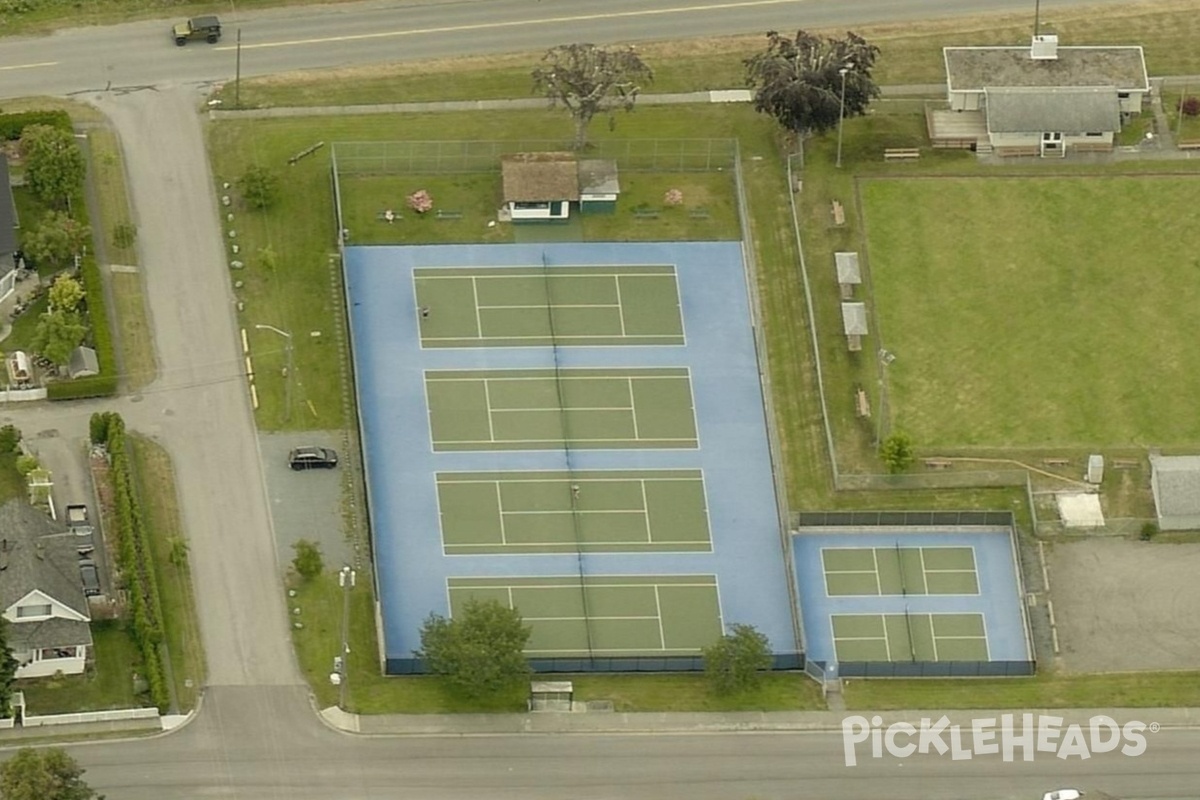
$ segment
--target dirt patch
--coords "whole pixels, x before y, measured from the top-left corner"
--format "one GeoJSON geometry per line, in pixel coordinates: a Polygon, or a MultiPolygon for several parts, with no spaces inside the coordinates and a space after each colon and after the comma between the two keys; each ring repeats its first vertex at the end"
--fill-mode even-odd
{"type": "Polygon", "coordinates": [[[1051,590],[1060,643],[1060,668],[1074,673],[1200,668],[1200,587],[1200,544],[1141,542],[1107,538],[1058,543],[1047,553],[1051,590]]]}

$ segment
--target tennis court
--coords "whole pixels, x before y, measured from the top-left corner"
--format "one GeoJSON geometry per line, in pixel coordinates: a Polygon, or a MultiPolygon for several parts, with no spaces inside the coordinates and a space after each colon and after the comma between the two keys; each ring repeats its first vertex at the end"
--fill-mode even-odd
{"type": "Polygon", "coordinates": [[[545,267],[420,268],[413,270],[421,347],[506,347],[539,346],[683,345],[685,341],[676,274],[674,266],[556,266],[551,270],[545,267]]]}
{"type": "Polygon", "coordinates": [[[723,629],[715,575],[636,575],[626,576],[580,576],[485,578],[448,577],[447,584],[452,616],[469,599],[494,600],[518,610],[533,632],[525,653],[535,657],[563,656],[692,655],[721,636],[723,629]]]}
{"type": "Polygon", "coordinates": [[[979,583],[973,547],[902,547],[897,544],[893,547],[865,547],[821,548],[827,596],[916,595],[979,595],[979,583]]]}
{"type": "Polygon", "coordinates": [[[984,662],[990,659],[988,642],[983,615],[954,613],[906,613],[900,614],[835,614],[830,617],[836,655],[839,662],[891,661],[959,661],[984,662]]]}
{"type": "Polygon", "coordinates": [[[449,554],[479,554],[585,552],[706,552],[712,549],[702,472],[698,470],[615,471],[438,473],[436,477],[444,553],[449,554]]]}
{"type": "Polygon", "coordinates": [[[698,443],[690,376],[688,368],[438,370],[425,372],[425,383],[434,451],[479,450],[529,450],[575,448],[627,449],[648,448],[696,448],[698,443]]]}

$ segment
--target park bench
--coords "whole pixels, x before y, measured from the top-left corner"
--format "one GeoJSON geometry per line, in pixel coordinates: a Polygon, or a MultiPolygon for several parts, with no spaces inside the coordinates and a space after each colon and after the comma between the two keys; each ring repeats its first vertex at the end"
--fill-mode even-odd
{"type": "Polygon", "coordinates": [[[693,219],[710,219],[710,213],[708,209],[702,206],[690,209],[689,216],[693,219]]]}
{"type": "Polygon", "coordinates": [[[1192,141],[1182,141],[1176,143],[1177,148],[1181,150],[1191,150],[1200,149],[1200,140],[1196,140],[1192,141]]]}
{"type": "Polygon", "coordinates": [[[917,148],[889,148],[884,150],[884,157],[885,161],[892,161],[915,160],[920,158],[920,150],[917,148]]]}
{"type": "Polygon", "coordinates": [[[436,218],[440,220],[454,220],[463,218],[463,213],[460,211],[442,210],[440,209],[436,211],[436,218]]]}
{"type": "Polygon", "coordinates": [[[657,219],[659,216],[659,212],[655,210],[646,210],[640,209],[633,212],[636,219],[657,219]]]}
{"type": "Polygon", "coordinates": [[[1064,458],[1046,458],[1042,460],[1044,465],[1050,467],[1062,467],[1071,465],[1070,459],[1064,458]]]}
{"type": "Polygon", "coordinates": [[[953,462],[946,459],[924,459],[925,466],[932,469],[947,469],[953,466],[953,462]]]}
{"type": "Polygon", "coordinates": [[[843,205],[838,200],[833,200],[831,206],[832,214],[835,225],[840,226],[845,225],[845,213],[843,205]]]}
{"type": "Polygon", "coordinates": [[[1137,459],[1113,459],[1112,466],[1117,469],[1130,469],[1139,467],[1141,462],[1137,459]]]}
{"type": "Polygon", "coordinates": [[[856,416],[860,418],[869,418],[871,414],[869,400],[864,389],[860,387],[856,389],[855,396],[855,402],[856,416]]]}

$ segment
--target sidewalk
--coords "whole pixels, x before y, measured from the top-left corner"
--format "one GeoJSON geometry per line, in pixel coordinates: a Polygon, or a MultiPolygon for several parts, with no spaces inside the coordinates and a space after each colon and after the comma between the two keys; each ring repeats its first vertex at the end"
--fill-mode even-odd
{"type": "Polygon", "coordinates": [[[949,711],[914,710],[886,712],[853,711],[694,713],[543,712],[523,714],[403,715],[379,715],[365,716],[346,713],[336,707],[320,711],[321,719],[331,727],[347,733],[373,735],[450,736],[536,734],[643,734],[750,732],[828,733],[841,731],[844,719],[856,715],[870,719],[879,715],[884,726],[897,722],[907,722],[920,729],[923,718],[935,722],[946,716],[951,724],[970,730],[973,720],[994,719],[998,722],[1007,714],[1013,716],[1015,728],[1022,726],[1022,714],[1032,714],[1035,720],[1041,715],[1063,718],[1062,728],[1076,723],[1086,729],[1092,716],[1103,715],[1113,718],[1119,725],[1138,720],[1149,726],[1156,724],[1162,729],[1200,729],[1200,708],[967,710],[949,711]]]}

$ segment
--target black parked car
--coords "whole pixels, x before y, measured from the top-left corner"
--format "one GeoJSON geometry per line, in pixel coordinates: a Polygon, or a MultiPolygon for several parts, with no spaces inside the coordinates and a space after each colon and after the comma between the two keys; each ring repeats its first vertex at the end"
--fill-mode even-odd
{"type": "Polygon", "coordinates": [[[294,470],[301,470],[319,468],[335,468],[338,463],[338,454],[333,449],[321,447],[312,446],[295,448],[289,452],[289,466],[294,470]]]}
{"type": "Polygon", "coordinates": [[[98,596],[102,594],[98,569],[94,561],[88,560],[80,560],[79,567],[85,596],[98,596]]]}

